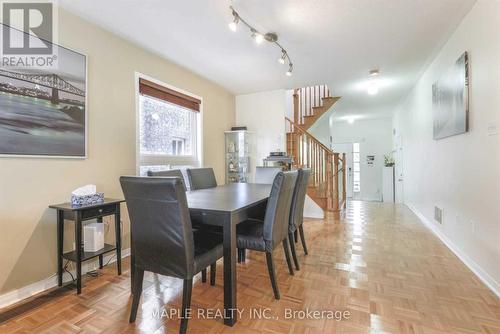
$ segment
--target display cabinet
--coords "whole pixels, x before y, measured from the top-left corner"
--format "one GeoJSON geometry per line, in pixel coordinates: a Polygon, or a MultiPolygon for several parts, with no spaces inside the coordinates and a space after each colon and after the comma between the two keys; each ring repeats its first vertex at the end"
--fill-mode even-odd
{"type": "Polygon", "coordinates": [[[245,130],[240,130],[236,131],[225,131],[225,149],[226,175],[225,179],[226,183],[231,183],[240,182],[245,183],[249,181],[251,173],[251,158],[253,142],[252,141],[252,133],[245,130]]]}

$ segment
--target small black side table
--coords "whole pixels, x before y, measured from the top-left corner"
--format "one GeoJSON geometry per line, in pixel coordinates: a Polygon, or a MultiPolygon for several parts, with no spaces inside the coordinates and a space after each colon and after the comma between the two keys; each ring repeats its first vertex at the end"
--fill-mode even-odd
{"type": "Polygon", "coordinates": [[[63,269],[63,259],[72,261],[76,263],[76,272],[77,294],[81,294],[81,266],[82,262],[99,256],[99,266],[102,270],[103,264],[103,255],[108,252],[116,251],[118,275],[121,275],[121,239],[120,216],[120,204],[123,200],[105,198],[103,202],[87,206],[74,207],[69,203],[65,203],[54,205],[50,205],[49,208],[57,209],[57,243],[58,265],[58,285],[62,287],[63,269]],[[93,252],[84,252],[84,246],[82,240],[82,222],[86,220],[97,218],[98,222],[102,223],[102,217],[114,215],[115,225],[115,245],[105,244],[103,249],[93,252]],[[71,220],[75,222],[75,250],[70,252],[63,253],[64,227],[64,220],[71,220]]]}

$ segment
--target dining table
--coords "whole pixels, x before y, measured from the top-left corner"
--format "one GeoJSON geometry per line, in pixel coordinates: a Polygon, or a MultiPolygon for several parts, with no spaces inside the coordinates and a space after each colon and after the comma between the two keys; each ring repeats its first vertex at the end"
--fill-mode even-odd
{"type": "Polygon", "coordinates": [[[224,304],[224,325],[233,326],[237,320],[237,294],[236,253],[237,237],[236,230],[238,224],[250,218],[264,219],[263,218],[272,186],[267,184],[235,183],[228,184],[206,189],[192,190],[186,192],[187,200],[191,218],[199,224],[213,225],[222,227],[223,240],[224,304]]]}

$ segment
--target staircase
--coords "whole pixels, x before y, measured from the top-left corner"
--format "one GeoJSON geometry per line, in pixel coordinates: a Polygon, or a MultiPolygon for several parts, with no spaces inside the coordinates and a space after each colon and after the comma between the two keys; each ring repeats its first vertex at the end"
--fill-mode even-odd
{"type": "Polygon", "coordinates": [[[323,114],[329,110],[340,97],[332,97],[328,88],[323,85],[298,89],[294,90],[294,120],[285,117],[286,129],[286,145],[287,153],[294,158],[294,168],[311,168],[311,178],[307,193],[323,210],[333,212],[337,217],[345,207],[346,194],[345,190],[346,180],[343,165],[345,154],[335,153],[313,136],[308,130],[323,114]]]}

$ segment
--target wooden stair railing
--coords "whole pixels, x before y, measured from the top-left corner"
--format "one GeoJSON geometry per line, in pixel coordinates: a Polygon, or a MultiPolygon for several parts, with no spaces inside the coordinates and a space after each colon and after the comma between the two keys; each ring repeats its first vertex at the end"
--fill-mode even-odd
{"type": "Polygon", "coordinates": [[[323,144],[305,129],[285,116],[286,130],[286,143],[287,153],[294,158],[294,166],[298,168],[307,168],[311,169],[311,178],[307,193],[321,208],[328,211],[332,211],[339,216],[341,211],[345,206],[345,200],[346,196],[345,187],[345,174],[343,171],[343,163],[345,160],[345,154],[335,153],[323,144]]]}
{"type": "Polygon", "coordinates": [[[294,122],[298,125],[302,126],[306,131],[310,127],[340,99],[340,97],[332,97],[328,88],[326,85],[318,85],[316,86],[306,87],[294,90],[293,99],[294,97],[294,122]]]}

